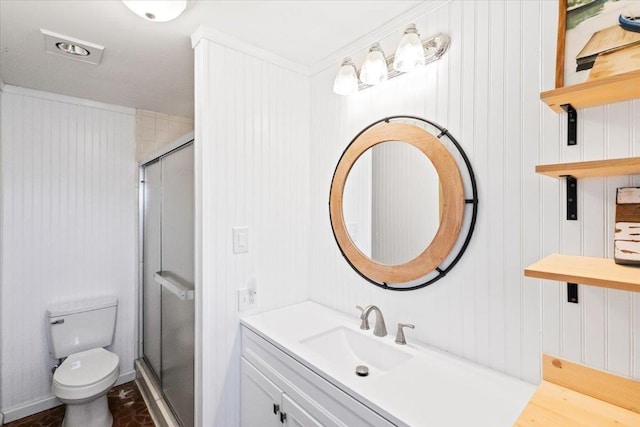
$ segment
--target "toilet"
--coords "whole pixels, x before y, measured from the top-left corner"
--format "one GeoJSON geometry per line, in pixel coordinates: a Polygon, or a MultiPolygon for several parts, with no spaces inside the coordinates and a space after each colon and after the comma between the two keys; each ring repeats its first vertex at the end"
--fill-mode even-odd
{"type": "Polygon", "coordinates": [[[47,311],[50,356],[64,360],[54,372],[52,384],[52,393],[61,401],[67,405],[64,419],[63,427],[112,427],[112,416],[108,408],[107,393],[112,388],[119,376],[119,359],[117,355],[103,348],[111,344],[114,336],[117,305],[117,299],[113,297],[104,297],[95,299],[76,301],[50,307],[47,311]]]}

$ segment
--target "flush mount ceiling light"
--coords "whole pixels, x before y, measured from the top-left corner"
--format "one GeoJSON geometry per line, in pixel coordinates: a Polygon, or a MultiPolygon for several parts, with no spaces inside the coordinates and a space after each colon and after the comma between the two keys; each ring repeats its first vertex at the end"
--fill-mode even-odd
{"type": "MultiPolygon", "coordinates": [[[[415,24],[409,24],[406,28],[395,55],[386,60],[378,42],[370,48],[360,73],[360,83],[357,89],[362,90],[419,68],[425,65],[440,59],[448,49],[450,45],[450,38],[442,32],[421,41],[415,24]]],[[[338,81],[342,81],[342,74],[347,72],[343,61],[334,85],[334,93],[341,95],[349,95],[353,93],[342,89],[343,85],[338,85],[338,81]]]]}
{"type": "Polygon", "coordinates": [[[176,18],[186,9],[188,1],[186,0],[122,0],[123,3],[131,10],[138,15],[148,20],[156,22],[166,22],[176,18]]]}
{"type": "Polygon", "coordinates": [[[418,67],[424,66],[425,62],[425,50],[419,37],[415,24],[410,24],[406,29],[399,45],[396,51],[393,63],[393,68],[401,72],[408,72],[418,67]]]}
{"type": "Polygon", "coordinates": [[[348,57],[343,60],[340,70],[339,70],[334,83],[333,91],[338,94],[343,95],[349,95],[358,91],[358,78],[356,73],[355,64],[348,57]]]}
{"type": "Polygon", "coordinates": [[[43,36],[44,46],[46,52],[52,54],[87,63],[96,65],[100,63],[104,49],[101,45],[77,39],[43,29],[40,29],[43,36]]]}
{"type": "Polygon", "coordinates": [[[360,78],[362,82],[368,85],[376,85],[386,80],[387,80],[388,68],[386,58],[378,42],[370,48],[360,73],[360,78]]]}

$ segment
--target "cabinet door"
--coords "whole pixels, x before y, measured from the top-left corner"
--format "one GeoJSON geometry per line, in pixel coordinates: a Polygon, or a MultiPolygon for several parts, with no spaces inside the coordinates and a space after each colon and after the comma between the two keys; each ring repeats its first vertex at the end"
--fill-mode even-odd
{"type": "Polygon", "coordinates": [[[290,427],[323,427],[319,422],[303,409],[299,406],[284,393],[282,396],[282,411],[286,416],[284,425],[290,427]]]}
{"type": "Polygon", "coordinates": [[[240,421],[241,427],[281,427],[280,416],[282,391],[263,375],[243,357],[241,359],[241,404],[240,421]]]}

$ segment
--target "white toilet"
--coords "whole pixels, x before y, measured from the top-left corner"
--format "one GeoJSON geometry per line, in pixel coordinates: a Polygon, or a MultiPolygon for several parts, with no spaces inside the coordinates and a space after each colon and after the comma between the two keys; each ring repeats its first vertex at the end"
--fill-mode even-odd
{"type": "Polygon", "coordinates": [[[49,347],[51,356],[57,359],[66,358],[55,371],[53,376],[52,393],[61,401],[67,405],[63,425],[65,427],[112,427],[112,416],[108,407],[107,394],[119,377],[119,359],[117,355],[102,348],[111,344],[114,336],[117,305],[117,299],[113,297],[102,297],[97,299],[78,301],[50,307],[47,312],[49,328],[49,347]]]}

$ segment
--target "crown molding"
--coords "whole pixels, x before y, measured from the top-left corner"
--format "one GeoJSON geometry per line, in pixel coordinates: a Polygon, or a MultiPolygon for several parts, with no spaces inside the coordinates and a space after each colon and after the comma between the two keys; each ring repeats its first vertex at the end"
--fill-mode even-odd
{"type": "Polygon", "coordinates": [[[111,104],[80,98],[53,93],[6,84],[4,84],[0,89],[3,93],[20,95],[30,97],[70,104],[93,108],[132,115],[135,116],[136,112],[135,108],[133,108],[111,104]]]}
{"type": "Polygon", "coordinates": [[[203,26],[199,26],[191,37],[192,46],[194,50],[203,39],[217,43],[281,67],[305,76],[309,76],[309,67],[303,65],[289,60],[264,49],[258,47],[232,36],[209,27],[203,26]]]}

